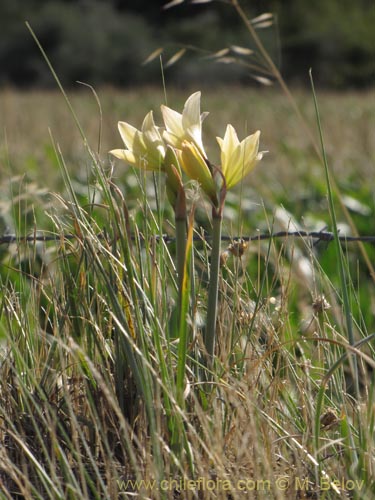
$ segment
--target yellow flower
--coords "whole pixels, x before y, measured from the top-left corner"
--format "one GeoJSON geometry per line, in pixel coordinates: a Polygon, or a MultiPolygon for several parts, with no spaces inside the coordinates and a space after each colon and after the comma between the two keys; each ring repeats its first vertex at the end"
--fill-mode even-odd
{"type": "Polygon", "coordinates": [[[216,186],[211,172],[206,161],[195,144],[187,141],[183,141],[180,147],[181,149],[177,151],[180,166],[185,172],[189,178],[198,181],[201,187],[215,205],[217,201],[216,186]]]}
{"type": "Polygon", "coordinates": [[[228,123],[224,138],[216,137],[221,150],[221,170],[226,182],[226,189],[228,190],[242,180],[254,168],[257,163],[263,156],[263,152],[258,153],[260,131],[257,131],[240,142],[233,126],[228,123]]]}
{"type": "Polygon", "coordinates": [[[118,127],[121,137],[127,149],[117,149],[110,151],[111,154],[135,167],[140,167],[149,170],[158,170],[163,167],[163,163],[165,155],[165,145],[160,133],[159,128],[155,125],[152,110],[146,116],[142,125],[141,131],[137,129],[128,123],[124,122],[119,122],[118,127]]]}
{"type": "Polygon", "coordinates": [[[182,114],[179,113],[164,105],[161,106],[161,110],[163,117],[166,129],[163,134],[163,137],[167,143],[176,148],[181,149],[183,141],[187,141],[194,144],[202,156],[206,158],[207,156],[204,150],[202,139],[202,122],[208,113],[200,114],[200,102],[201,92],[199,91],[190,96],[185,103],[182,114]]]}

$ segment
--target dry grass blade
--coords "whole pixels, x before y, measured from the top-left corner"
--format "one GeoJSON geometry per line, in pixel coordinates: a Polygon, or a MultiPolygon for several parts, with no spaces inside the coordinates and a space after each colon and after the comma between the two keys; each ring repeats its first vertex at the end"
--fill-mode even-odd
{"type": "Polygon", "coordinates": [[[272,13],[265,13],[255,18],[251,19],[251,23],[256,29],[260,29],[267,28],[273,25],[274,24],[273,17],[274,17],[272,13]]]}
{"type": "Polygon", "coordinates": [[[225,64],[233,64],[237,62],[237,59],[233,57],[220,57],[214,62],[225,64]]]}
{"type": "Polygon", "coordinates": [[[167,68],[173,65],[179,60],[183,57],[186,52],[186,49],[184,48],[182,49],[181,49],[177,52],[165,63],[164,68],[167,68]]]}
{"type": "Polygon", "coordinates": [[[255,52],[254,51],[246,47],[239,46],[235,45],[231,45],[230,49],[235,53],[241,55],[251,55],[255,52]]]}
{"type": "Polygon", "coordinates": [[[225,48],[218,50],[219,51],[213,53],[206,56],[206,58],[220,58],[226,56],[229,52],[229,48],[225,48]]]}
{"type": "Polygon", "coordinates": [[[183,3],[184,3],[185,0],[172,0],[163,6],[163,9],[168,9],[174,7],[183,3]]]}
{"type": "Polygon", "coordinates": [[[263,85],[268,86],[272,86],[274,82],[271,79],[264,77],[256,75],[251,75],[252,78],[257,81],[263,85]]]}
{"type": "Polygon", "coordinates": [[[149,63],[154,60],[163,53],[164,49],[165,48],[159,47],[150,54],[142,63],[144,65],[148,64],[149,63]]]}

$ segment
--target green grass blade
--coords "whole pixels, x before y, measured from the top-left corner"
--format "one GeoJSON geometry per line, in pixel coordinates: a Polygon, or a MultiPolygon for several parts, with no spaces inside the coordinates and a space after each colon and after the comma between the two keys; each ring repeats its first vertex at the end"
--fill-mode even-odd
{"type": "MultiPolygon", "coordinates": [[[[329,170],[324,141],[317,99],[311,69],[310,72],[310,78],[314,102],[316,116],[319,134],[327,188],[328,194],[328,200],[332,225],[334,236],[339,275],[341,284],[341,290],[349,344],[353,346],[355,342],[353,327],[353,321],[348,292],[348,281],[344,261],[344,256],[338,236],[339,236],[336,217],[333,194],[331,186],[329,170]]],[[[357,399],[360,396],[357,360],[355,356],[351,356],[350,358],[357,399]]]]}

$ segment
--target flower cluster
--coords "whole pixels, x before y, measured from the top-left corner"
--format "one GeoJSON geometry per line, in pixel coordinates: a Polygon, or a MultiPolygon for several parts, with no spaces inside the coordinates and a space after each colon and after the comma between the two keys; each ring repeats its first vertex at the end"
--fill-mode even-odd
{"type": "Polygon", "coordinates": [[[196,92],[187,99],[182,114],[162,104],[161,109],[165,127],[156,126],[153,117],[152,110],[147,114],[139,131],[127,122],[119,122],[118,126],[121,137],[127,149],[117,149],[110,151],[111,154],[131,165],[149,170],[164,170],[169,178],[170,185],[177,185],[172,176],[181,176],[182,169],[190,179],[196,180],[214,205],[218,205],[218,199],[222,198],[219,193],[224,193],[242,180],[255,166],[262,157],[264,153],[258,152],[260,132],[257,131],[240,142],[233,126],[228,124],[223,138],[217,137],[221,155],[221,164],[219,168],[215,167],[208,161],[202,140],[202,123],[208,113],[201,114],[200,107],[201,92],[196,92]]]}
{"type": "MultiPolygon", "coordinates": [[[[161,111],[164,123],[163,127],[156,126],[151,111],[146,115],[140,131],[125,122],[119,122],[118,127],[126,149],[115,149],[109,153],[133,166],[148,170],[165,172],[167,195],[174,209],[176,228],[176,253],[178,284],[178,295],[180,331],[179,355],[183,361],[178,364],[185,367],[187,343],[186,330],[187,297],[188,293],[189,255],[191,251],[193,214],[193,209],[187,225],[185,190],[182,181],[182,172],[200,184],[201,188],[211,201],[212,207],[212,245],[210,265],[210,280],[208,292],[206,327],[204,331],[203,339],[209,365],[213,360],[215,343],[220,261],[221,230],[223,211],[227,190],[239,183],[255,166],[264,153],[258,152],[260,132],[257,131],[240,142],[233,126],[228,124],[223,138],[216,137],[220,150],[221,164],[218,168],[208,160],[202,140],[202,124],[207,114],[200,111],[201,92],[196,92],[187,99],[181,114],[162,104],[161,111]]],[[[180,371],[178,373],[180,387],[183,382],[180,371]]]]}

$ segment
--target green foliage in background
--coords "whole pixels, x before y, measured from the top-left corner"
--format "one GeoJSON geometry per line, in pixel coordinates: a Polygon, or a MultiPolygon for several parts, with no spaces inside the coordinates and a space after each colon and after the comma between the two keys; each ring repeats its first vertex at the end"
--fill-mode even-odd
{"type": "Polygon", "coordinates": [[[278,13],[280,28],[281,43],[283,47],[283,70],[288,74],[298,78],[304,71],[306,80],[309,67],[313,68],[316,80],[333,87],[340,88],[374,83],[375,73],[375,32],[373,28],[375,21],[375,9],[374,2],[370,0],[359,0],[355,2],[348,0],[317,0],[312,3],[301,0],[289,0],[283,1],[273,0],[271,4],[271,10],[278,13]]]}
{"type": "MultiPolygon", "coordinates": [[[[205,59],[208,54],[233,45],[242,45],[254,49],[230,4],[213,2],[196,6],[185,2],[175,8],[163,10],[164,0],[150,2],[83,0],[72,2],[59,0],[19,2],[3,0],[0,5],[0,27],[2,40],[0,46],[0,85],[16,85],[22,87],[53,85],[51,75],[41,61],[24,23],[29,21],[57,70],[64,85],[73,85],[78,79],[94,85],[109,84],[117,86],[130,86],[140,83],[149,84],[160,79],[160,64],[158,58],[149,65],[141,65],[143,61],[160,46],[165,47],[164,62],[181,48],[190,49],[182,64],[166,69],[168,81],[184,85],[195,82],[209,84],[230,82],[251,83],[248,69],[231,64],[216,64],[205,59]]],[[[317,1],[313,3],[297,0],[254,2],[249,0],[242,4],[247,16],[253,18],[267,11],[276,13],[274,25],[259,30],[259,35],[287,80],[308,84],[307,72],[310,66],[314,69],[316,82],[336,88],[365,86],[373,83],[375,75],[375,9],[372,2],[365,0],[351,2],[347,0],[317,1]]]]}

